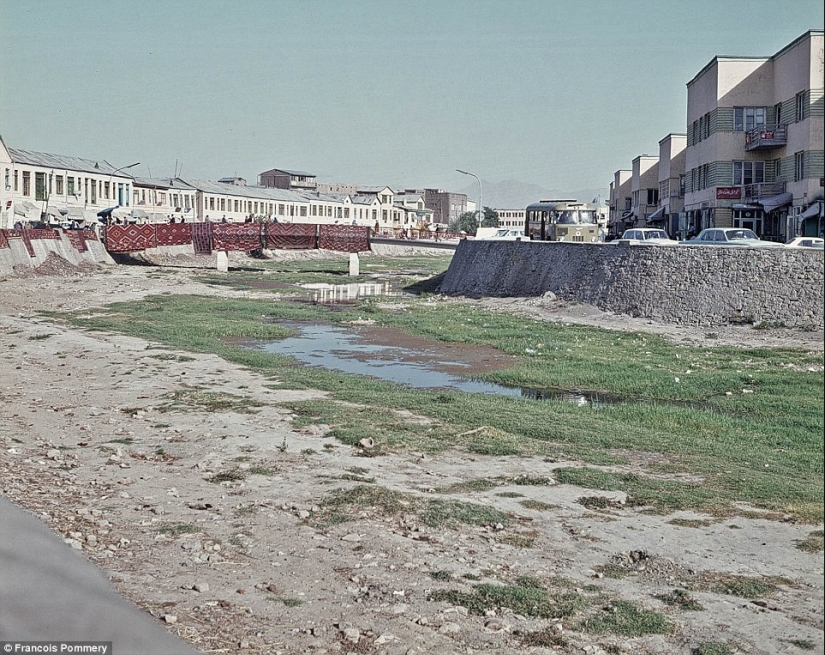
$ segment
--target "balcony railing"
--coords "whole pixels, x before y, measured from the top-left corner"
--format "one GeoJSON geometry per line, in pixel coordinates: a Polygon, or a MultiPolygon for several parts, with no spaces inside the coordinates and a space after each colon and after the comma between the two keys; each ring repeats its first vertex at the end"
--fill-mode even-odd
{"type": "Polygon", "coordinates": [[[787,137],[786,126],[782,125],[761,125],[745,132],[745,147],[746,151],[768,150],[783,147],[787,144],[787,137]]]}
{"type": "Polygon", "coordinates": [[[765,183],[746,185],[743,188],[743,200],[748,201],[755,201],[761,198],[777,195],[785,192],[785,183],[765,183]]]}

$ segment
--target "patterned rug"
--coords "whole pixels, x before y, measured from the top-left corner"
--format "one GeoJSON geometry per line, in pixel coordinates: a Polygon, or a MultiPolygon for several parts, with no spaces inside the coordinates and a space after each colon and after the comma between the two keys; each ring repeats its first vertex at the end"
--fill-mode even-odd
{"type": "Polygon", "coordinates": [[[347,252],[363,252],[370,250],[369,236],[370,228],[358,226],[338,225],[319,225],[319,237],[318,248],[347,252]]]}
{"type": "Polygon", "coordinates": [[[265,234],[266,248],[271,249],[317,249],[317,225],[311,224],[273,223],[266,226],[265,234]]]}
{"type": "Polygon", "coordinates": [[[212,224],[208,222],[204,223],[197,223],[191,224],[191,238],[195,254],[211,254],[212,250],[212,224]]]}
{"type": "Polygon", "coordinates": [[[8,238],[6,234],[6,230],[0,230],[0,248],[7,248],[9,247],[8,238]]]}
{"type": "Polygon", "coordinates": [[[86,243],[86,238],[83,230],[66,230],[65,233],[73,247],[80,252],[86,252],[88,249],[86,243]]]}
{"type": "Polygon", "coordinates": [[[157,246],[169,246],[188,245],[193,243],[192,228],[192,224],[186,223],[176,223],[172,224],[155,224],[157,246]]]}
{"type": "Polygon", "coordinates": [[[154,226],[149,224],[144,225],[111,225],[106,228],[106,246],[108,251],[117,253],[141,251],[149,248],[153,248],[157,245],[154,226]]]}
{"type": "Polygon", "coordinates": [[[214,223],[212,225],[213,249],[218,250],[251,251],[262,249],[261,223],[214,223]]]}

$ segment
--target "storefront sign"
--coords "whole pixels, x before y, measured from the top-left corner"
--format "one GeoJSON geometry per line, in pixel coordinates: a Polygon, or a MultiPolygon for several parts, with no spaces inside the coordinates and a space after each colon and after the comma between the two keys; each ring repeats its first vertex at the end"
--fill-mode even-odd
{"type": "Polygon", "coordinates": [[[716,199],[740,199],[742,191],[741,187],[716,187],[716,199]]]}

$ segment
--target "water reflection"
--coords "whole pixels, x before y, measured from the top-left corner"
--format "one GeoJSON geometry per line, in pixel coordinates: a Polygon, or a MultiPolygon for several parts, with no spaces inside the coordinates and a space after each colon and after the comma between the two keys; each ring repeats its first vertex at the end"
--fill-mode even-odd
{"type": "Polygon", "coordinates": [[[311,292],[310,301],[320,304],[331,304],[354,301],[362,298],[374,296],[399,296],[404,294],[394,289],[390,281],[382,282],[359,282],[335,285],[318,283],[300,285],[311,292]]]}
{"type": "Polygon", "coordinates": [[[428,354],[426,350],[412,350],[400,347],[370,343],[359,332],[336,326],[289,322],[284,324],[298,331],[298,335],[278,341],[259,343],[254,346],[267,352],[292,357],[309,366],[321,367],[346,373],[364,375],[421,389],[445,389],[543,400],[550,399],[572,402],[580,406],[605,407],[607,403],[605,397],[591,396],[579,391],[574,392],[563,390],[553,391],[517,388],[464,378],[438,369],[469,366],[463,362],[439,360],[434,352],[428,354]]]}

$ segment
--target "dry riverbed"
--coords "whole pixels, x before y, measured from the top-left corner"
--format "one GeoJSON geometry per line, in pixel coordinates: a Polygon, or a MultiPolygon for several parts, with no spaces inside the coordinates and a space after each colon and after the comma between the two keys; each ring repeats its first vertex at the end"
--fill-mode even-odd
{"type": "MultiPolygon", "coordinates": [[[[201,286],[185,268],[154,276],[147,267],[112,267],[99,272],[57,267],[38,275],[0,280],[0,331],[3,335],[0,423],[0,493],[34,514],[107,574],[115,589],[201,651],[228,653],[556,653],[689,654],[708,644],[725,644],[731,653],[823,653],[823,554],[810,534],[822,528],[751,513],[723,520],[686,513],[660,517],[623,504],[624,496],[553,483],[553,469],[578,462],[454,453],[432,457],[416,452],[369,457],[368,447],[348,447],[325,437],[325,425],[296,430],[281,401],[324,397],[319,391],[272,390],[270,381],[214,356],[171,351],[137,339],[76,331],[37,315],[38,310],[89,310],[150,294],[200,293],[255,297],[256,292],[201,286]],[[429,526],[415,508],[438,499],[472,503],[511,515],[509,524],[429,526]],[[486,600],[474,586],[482,583],[545,588],[556,603],[558,615],[540,616],[528,604],[510,607],[486,600]],[[657,621],[659,616],[670,622],[666,632],[636,637],[620,635],[622,621],[657,621]],[[357,509],[346,522],[330,510],[329,494],[338,489],[367,491],[347,496],[357,509]],[[230,392],[254,403],[253,411],[217,410],[206,400],[230,392]],[[732,594],[743,581],[768,585],[771,590],[755,599],[732,594]],[[473,484],[480,480],[497,480],[493,488],[473,484]]],[[[589,323],[612,329],[649,330],[686,343],[788,345],[822,350],[822,334],[736,328],[707,330],[675,328],[544,299],[459,300],[551,320],[589,323]]],[[[644,470],[646,456],[630,454],[631,470],[644,470]]],[[[427,428],[427,418],[401,414],[397,418],[427,428]]]]}

